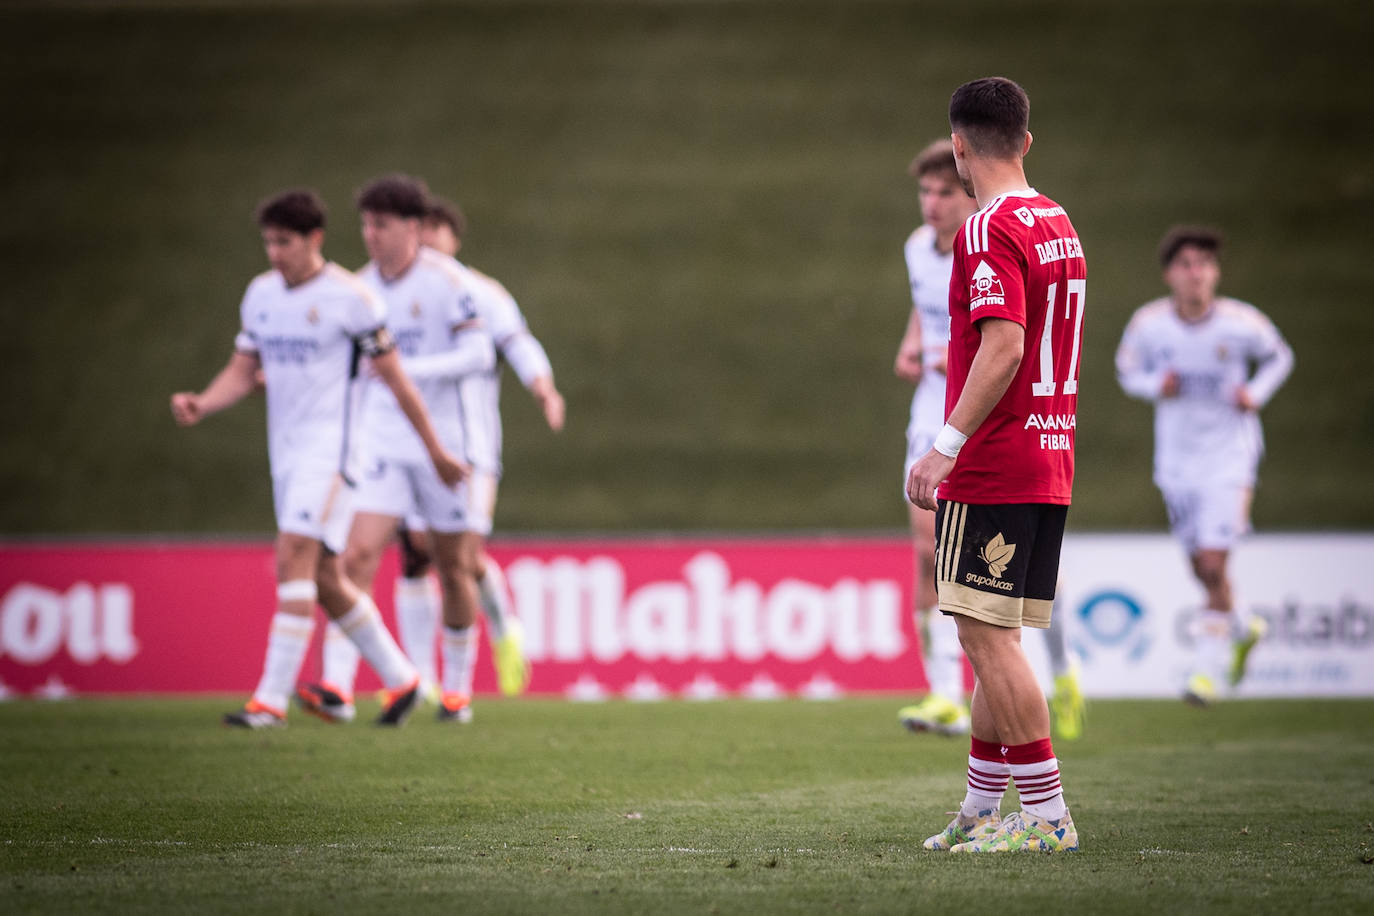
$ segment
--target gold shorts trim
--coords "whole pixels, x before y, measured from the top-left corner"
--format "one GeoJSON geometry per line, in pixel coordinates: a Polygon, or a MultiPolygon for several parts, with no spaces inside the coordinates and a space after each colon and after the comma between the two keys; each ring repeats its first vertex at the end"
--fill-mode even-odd
{"type": "Polygon", "coordinates": [[[1018,627],[1049,629],[1054,601],[1049,600],[997,595],[952,582],[941,581],[938,589],[940,610],[969,617],[997,626],[1013,628],[1018,627]]]}

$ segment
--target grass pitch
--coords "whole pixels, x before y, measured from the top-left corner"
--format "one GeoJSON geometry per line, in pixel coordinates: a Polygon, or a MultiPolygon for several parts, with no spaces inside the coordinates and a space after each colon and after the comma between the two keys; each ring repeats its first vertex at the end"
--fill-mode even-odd
{"type": "Polygon", "coordinates": [[[0,909],[7,913],[180,912],[912,912],[979,906],[1053,912],[1366,912],[1374,882],[1373,704],[1366,702],[1238,702],[1204,712],[1165,702],[1100,702],[1092,706],[1087,737],[1057,747],[1084,848],[1076,855],[957,858],[920,851],[920,840],[941,827],[961,794],[966,742],[905,734],[896,723],[897,699],[581,705],[554,701],[483,701],[471,726],[440,725],[424,709],[400,731],[329,726],[296,714],[285,732],[247,733],[220,728],[216,720],[238,699],[112,700],[1,704],[0,909]]]}

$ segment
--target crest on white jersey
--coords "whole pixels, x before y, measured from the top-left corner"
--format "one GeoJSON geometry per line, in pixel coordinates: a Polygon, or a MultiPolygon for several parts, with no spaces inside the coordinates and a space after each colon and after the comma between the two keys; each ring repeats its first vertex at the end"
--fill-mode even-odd
{"type": "Polygon", "coordinates": [[[1025,207],[1015,209],[1014,213],[1022,223],[1028,227],[1033,227],[1035,222],[1034,216],[1029,208],[1025,207]]]}
{"type": "Polygon", "coordinates": [[[309,324],[313,325],[318,324],[320,318],[318,310],[312,306],[307,313],[306,317],[309,324]]]}
{"type": "Polygon", "coordinates": [[[974,272],[970,286],[970,310],[987,305],[1005,305],[1005,295],[1002,283],[993,270],[985,261],[980,261],[979,265],[974,272]]]}
{"type": "Polygon", "coordinates": [[[410,310],[411,317],[418,319],[422,316],[422,308],[420,302],[418,301],[413,301],[410,310]]]}

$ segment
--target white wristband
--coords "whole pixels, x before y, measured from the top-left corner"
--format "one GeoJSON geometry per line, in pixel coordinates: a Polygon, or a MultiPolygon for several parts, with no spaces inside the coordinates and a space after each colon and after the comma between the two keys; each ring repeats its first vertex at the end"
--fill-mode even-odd
{"type": "Polygon", "coordinates": [[[947,457],[956,458],[964,444],[968,440],[968,436],[960,432],[950,424],[946,423],[936,437],[933,446],[934,450],[947,457]]]}

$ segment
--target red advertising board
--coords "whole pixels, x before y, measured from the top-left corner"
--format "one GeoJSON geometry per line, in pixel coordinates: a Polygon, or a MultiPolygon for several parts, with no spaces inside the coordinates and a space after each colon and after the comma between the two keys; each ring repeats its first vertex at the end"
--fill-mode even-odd
{"type": "MultiPolygon", "coordinates": [[[[920,690],[925,685],[911,613],[912,548],[901,538],[808,539],[713,539],[521,541],[494,544],[491,553],[505,570],[515,609],[525,624],[527,653],[533,664],[532,692],[582,699],[794,695],[825,697],[853,691],[920,690]]],[[[0,546],[0,688],[10,694],[249,692],[259,676],[275,591],[270,543],[17,543],[0,546]]],[[[388,557],[377,579],[377,601],[390,624],[396,559],[388,557]]],[[[478,692],[492,692],[496,683],[484,649],[475,684],[478,692]]],[[[313,649],[302,676],[308,679],[319,671],[319,653],[313,649]]],[[[367,672],[358,687],[376,686],[367,672]]]]}

